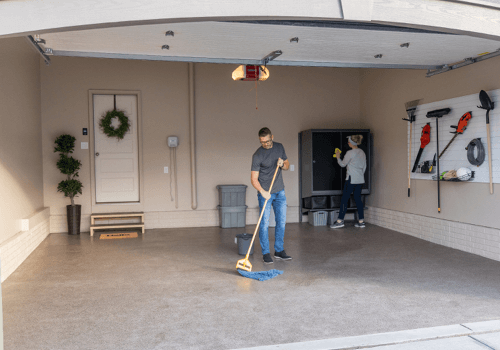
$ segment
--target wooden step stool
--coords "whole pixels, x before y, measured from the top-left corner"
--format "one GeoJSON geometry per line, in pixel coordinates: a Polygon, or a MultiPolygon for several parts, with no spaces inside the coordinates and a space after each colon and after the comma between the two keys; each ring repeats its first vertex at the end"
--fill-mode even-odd
{"type": "Polygon", "coordinates": [[[127,212],[125,213],[97,213],[91,214],[90,236],[94,236],[94,230],[114,229],[119,228],[141,228],[143,234],[145,233],[144,214],[143,212],[127,212]],[[120,223],[112,224],[106,224],[96,225],[95,222],[97,220],[120,220],[132,218],[136,218],[136,217],[141,219],[141,223],[134,223],[118,224],[120,223]]]}

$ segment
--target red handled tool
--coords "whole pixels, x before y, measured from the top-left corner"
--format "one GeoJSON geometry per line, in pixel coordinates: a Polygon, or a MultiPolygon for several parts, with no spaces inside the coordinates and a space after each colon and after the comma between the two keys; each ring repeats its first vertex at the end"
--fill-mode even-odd
{"type": "Polygon", "coordinates": [[[415,172],[418,166],[419,161],[422,154],[423,150],[428,143],[429,145],[430,139],[430,134],[431,128],[430,123],[428,123],[423,127],[420,140],[421,141],[421,145],[419,150],[413,167],[412,172],[415,172]]]}
{"type": "Polygon", "coordinates": [[[458,124],[457,126],[453,126],[453,124],[451,127],[456,129],[456,131],[452,132],[450,132],[455,134],[443,150],[439,156],[440,159],[444,153],[450,145],[455,139],[458,135],[463,134],[467,127],[469,121],[472,117],[472,112],[466,112],[460,119],[458,124]]]}

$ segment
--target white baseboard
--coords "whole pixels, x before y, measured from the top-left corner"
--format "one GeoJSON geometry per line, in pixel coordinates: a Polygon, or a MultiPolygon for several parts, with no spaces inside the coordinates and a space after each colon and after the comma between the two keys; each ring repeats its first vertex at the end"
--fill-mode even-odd
{"type": "Polygon", "coordinates": [[[441,245],[486,257],[495,260],[500,261],[500,230],[493,228],[428,217],[420,215],[373,207],[369,207],[365,212],[365,218],[366,222],[379,226],[387,228],[441,245]]]}
{"type": "Polygon", "coordinates": [[[0,245],[1,273],[1,282],[5,281],[21,264],[38,246],[49,234],[50,208],[44,208],[44,209],[36,213],[29,218],[24,220],[26,231],[19,232],[0,245]]]}
{"type": "MultiPolygon", "coordinates": [[[[145,229],[170,228],[205,227],[215,227],[220,225],[219,220],[219,210],[214,209],[212,210],[199,210],[179,211],[157,212],[145,212],[145,229]]],[[[50,233],[62,233],[67,232],[67,220],[65,215],[52,215],[50,218],[50,233]]],[[[247,208],[246,215],[246,225],[253,225],[257,223],[260,213],[258,208],[247,208]]],[[[298,207],[288,207],[287,212],[287,223],[295,223],[299,221],[298,207]]],[[[81,232],[90,232],[90,215],[82,215],[80,228],[81,232]]],[[[130,220],[121,220],[120,223],[135,222],[133,218],[130,220]]],[[[101,224],[105,224],[108,222],[100,221],[101,224]]]]}

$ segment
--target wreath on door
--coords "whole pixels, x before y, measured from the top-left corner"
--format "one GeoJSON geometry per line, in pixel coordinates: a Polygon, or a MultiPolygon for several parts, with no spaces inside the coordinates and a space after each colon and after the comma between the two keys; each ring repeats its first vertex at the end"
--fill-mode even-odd
{"type": "Polygon", "coordinates": [[[105,116],[100,119],[99,125],[104,133],[109,137],[116,137],[120,140],[123,139],[126,132],[130,130],[131,125],[129,120],[127,116],[121,111],[116,110],[112,110],[107,112],[105,116]],[[112,118],[117,118],[120,122],[120,126],[115,129],[112,125],[112,118]]]}

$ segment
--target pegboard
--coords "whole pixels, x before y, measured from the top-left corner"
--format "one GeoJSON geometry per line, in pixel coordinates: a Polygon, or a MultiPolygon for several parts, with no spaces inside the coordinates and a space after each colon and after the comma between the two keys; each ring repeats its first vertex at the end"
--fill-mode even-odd
{"type": "MultiPolygon", "coordinates": [[[[475,172],[475,177],[467,182],[474,182],[489,183],[488,148],[486,122],[486,110],[476,107],[481,105],[478,93],[460,97],[426,104],[422,104],[417,107],[412,133],[412,141],[408,148],[408,154],[411,146],[411,167],[412,169],[420,147],[420,140],[422,128],[429,122],[431,126],[430,137],[431,141],[423,150],[419,163],[427,160],[432,161],[436,150],[436,118],[426,118],[427,112],[438,109],[447,108],[451,109],[450,113],[438,119],[439,129],[439,152],[441,153],[455,134],[449,133],[454,130],[450,125],[457,125],[460,118],[467,112],[471,112],[472,116],[464,133],[457,136],[440,159],[440,172],[451,170],[456,170],[461,167],[466,167],[475,172]],[[473,138],[480,138],[485,150],[485,160],[479,167],[469,163],[465,148],[473,138]]],[[[500,89],[485,92],[487,92],[491,100],[495,104],[494,109],[490,111],[490,128],[492,163],[492,175],[493,183],[500,183],[500,89]]],[[[435,172],[430,174],[411,173],[411,179],[432,180],[432,176],[437,174],[437,165],[435,172]]],[[[410,135],[410,124],[408,121],[408,135],[410,135]]]]}

